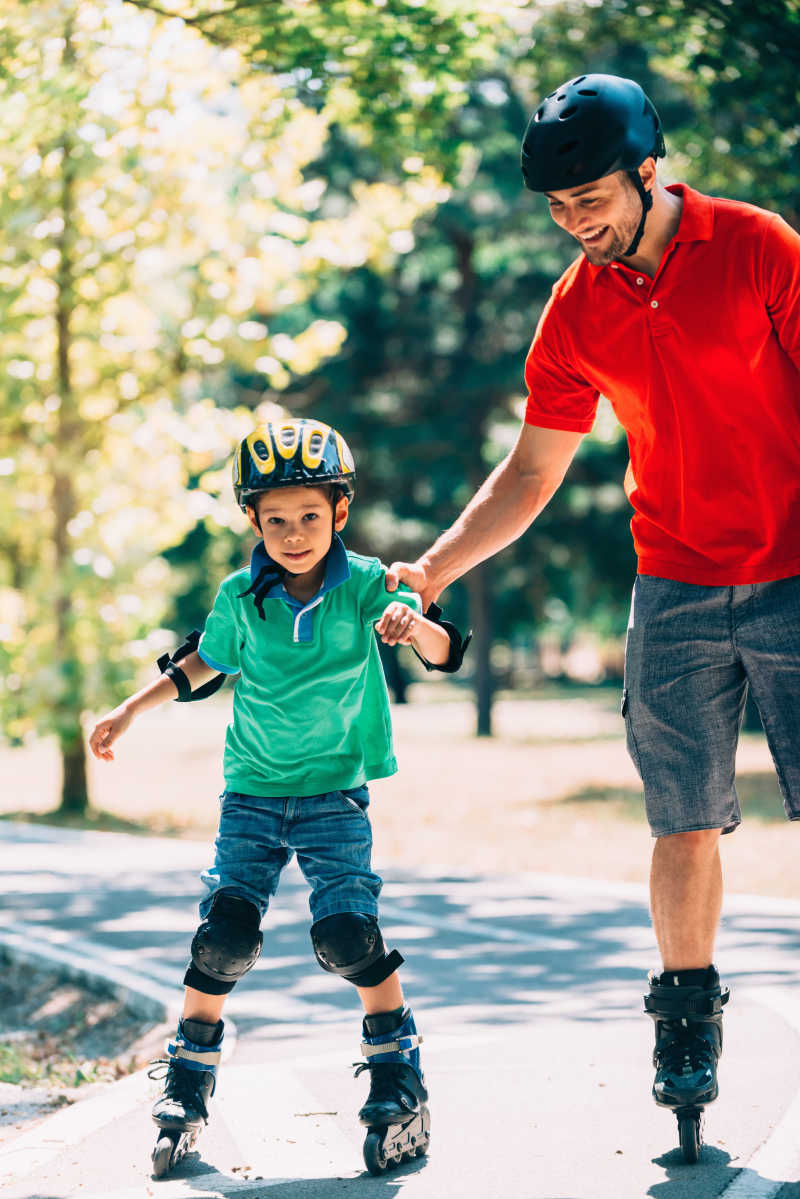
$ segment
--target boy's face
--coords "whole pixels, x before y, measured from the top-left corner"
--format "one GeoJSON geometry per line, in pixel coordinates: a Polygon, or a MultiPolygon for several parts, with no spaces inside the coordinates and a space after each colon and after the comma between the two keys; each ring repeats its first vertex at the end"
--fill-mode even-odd
{"type": "Polygon", "coordinates": [[[247,515],[256,534],[262,537],[267,553],[278,564],[294,575],[306,574],[321,564],[330,548],[333,527],[337,533],[347,524],[348,502],[346,497],[339,498],[334,512],[329,489],[299,486],[274,489],[256,497],[257,508],[247,506],[247,515]]]}

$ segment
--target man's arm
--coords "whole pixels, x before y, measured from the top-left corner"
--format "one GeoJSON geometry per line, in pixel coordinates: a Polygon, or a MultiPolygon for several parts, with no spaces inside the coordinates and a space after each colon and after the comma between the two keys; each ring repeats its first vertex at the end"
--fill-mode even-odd
{"type": "Polygon", "coordinates": [[[422,594],[423,612],[450,583],[518,538],[546,505],[559,486],[584,434],[524,424],[514,449],[493,471],[459,517],[415,563],[393,563],[386,575],[386,590],[394,590],[400,579],[422,594]]]}

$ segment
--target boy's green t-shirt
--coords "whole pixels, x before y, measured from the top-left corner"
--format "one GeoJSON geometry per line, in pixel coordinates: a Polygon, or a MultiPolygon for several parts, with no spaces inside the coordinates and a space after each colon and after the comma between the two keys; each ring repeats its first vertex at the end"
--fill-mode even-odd
{"type": "Polygon", "coordinates": [[[338,573],[331,585],[328,570],[322,591],[305,606],[290,600],[281,585],[274,586],[263,603],[265,619],[260,618],[252,595],[239,598],[249,585],[251,573],[247,567],[223,579],[197,649],[206,664],[224,673],[242,672],[235,689],[232,720],[227,729],[224,762],[225,787],[230,791],[268,796],[312,795],[359,785],[396,772],[387,689],[373,626],[392,599],[398,599],[420,611],[420,597],[402,584],[394,594],[385,591],[385,568],[378,559],[347,552],[337,538],[332,554],[338,573]]]}

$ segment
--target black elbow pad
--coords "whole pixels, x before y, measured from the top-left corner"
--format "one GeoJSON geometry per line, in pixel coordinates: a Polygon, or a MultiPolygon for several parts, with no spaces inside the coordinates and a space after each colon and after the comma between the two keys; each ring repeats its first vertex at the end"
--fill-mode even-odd
{"type": "Polygon", "coordinates": [[[219,674],[200,687],[193,691],[187,676],[178,664],[180,660],[197,649],[201,635],[200,631],[196,629],[190,632],[183,643],[171,654],[165,653],[157,659],[157,666],[161,672],[171,678],[178,690],[176,702],[188,702],[204,699],[215,693],[224,684],[227,675],[219,674]]]}
{"type": "Polygon", "coordinates": [[[455,673],[460,669],[467,648],[472,638],[472,630],[463,638],[454,624],[442,618],[442,610],[437,604],[431,603],[424,614],[426,618],[444,629],[450,640],[450,653],[446,662],[439,664],[430,663],[415,650],[417,656],[428,671],[436,670],[448,673],[455,673]]]}

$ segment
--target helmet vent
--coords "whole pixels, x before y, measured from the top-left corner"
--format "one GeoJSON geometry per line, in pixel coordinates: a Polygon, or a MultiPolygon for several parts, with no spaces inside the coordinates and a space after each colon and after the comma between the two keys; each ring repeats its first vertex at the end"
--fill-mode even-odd
{"type": "Polygon", "coordinates": [[[544,110],[544,106],[541,106],[534,115],[534,121],[541,121],[544,110]]]}
{"type": "Polygon", "coordinates": [[[296,435],[294,429],[288,426],[284,426],[280,429],[279,438],[282,444],[286,447],[292,446],[296,435]]]}
{"type": "Polygon", "coordinates": [[[263,440],[256,440],[253,444],[253,449],[259,458],[264,461],[268,460],[270,456],[269,451],[263,440]]]}
{"type": "Polygon", "coordinates": [[[598,92],[594,89],[587,88],[585,89],[579,89],[578,92],[579,95],[588,96],[597,96],[598,92]]]}
{"type": "Polygon", "coordinates": [[[562,93],[556,97],[558,102],[562,101],[566,99],[566,93],[562,93]]]}
{"type": "Polygon", "coordinates": [[[323,435],[319,432],[315,432],[310,436],[309,447],[311,453],[316,456],[321,451],[323,443],[323,435]]]}
{"type": "Polygon", "coordinates": [[[586,76],[584,75],[572,81],[573,85],[576,85],[582,82],[586,79],[586,76]]]}
{"type": "Polygon", "coordinates": [[[576,105],[570,105],[559,114],[559,120],[563,121],[568,119],[574,115],[578,110],[576,105]]]}
{"type": "Polygon", "coordinates": [[[559,146],[557,152],[560,155],[568,154],[575,150],[579,144],[577,140],[573,139],[559,146]]]}

